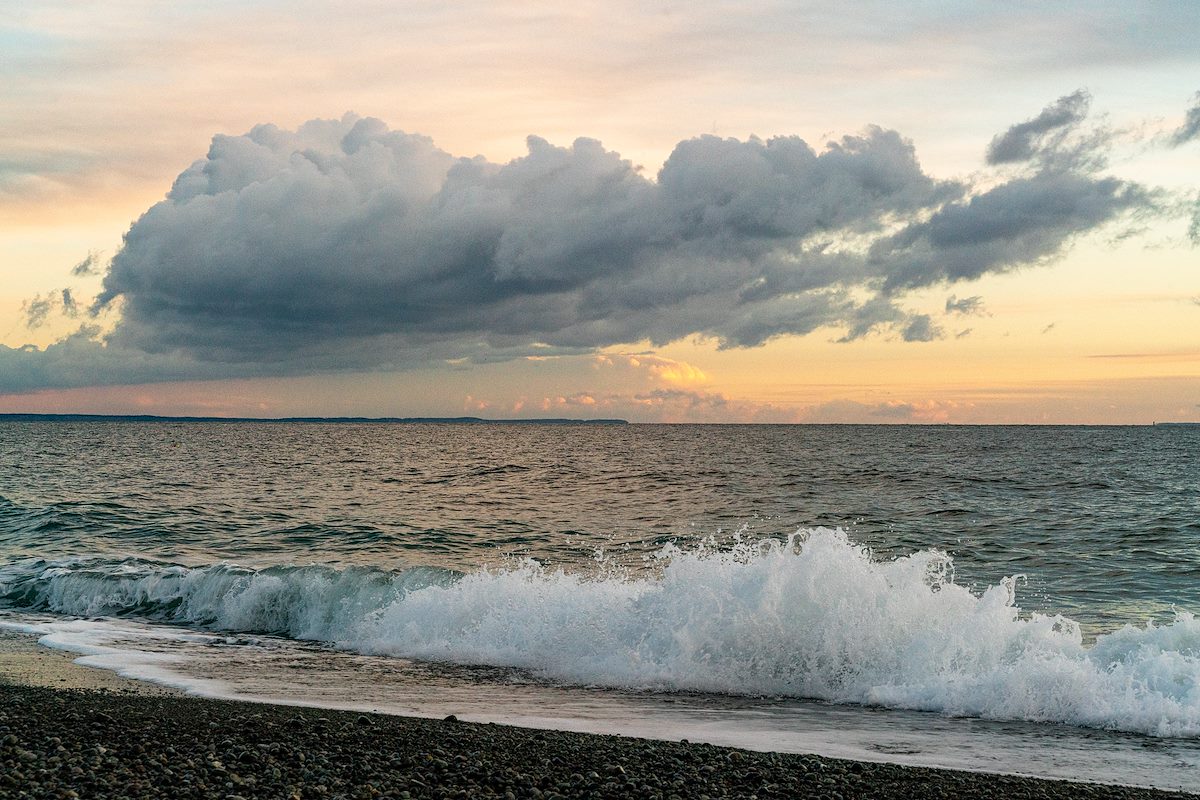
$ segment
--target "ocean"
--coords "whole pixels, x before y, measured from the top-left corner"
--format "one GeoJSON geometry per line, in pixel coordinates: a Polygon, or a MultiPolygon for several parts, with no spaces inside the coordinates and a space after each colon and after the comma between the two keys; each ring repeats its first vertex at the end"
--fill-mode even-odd
{"type": "Polygon", "coordinates": [[[678,739],[865,759],[1200,790],[1200,592],[1200,427],[544,425],[333,422],[0,421],[0,628],[38,634],[43,644],[77,653],[85,664],[205,695],[678,739]]]}

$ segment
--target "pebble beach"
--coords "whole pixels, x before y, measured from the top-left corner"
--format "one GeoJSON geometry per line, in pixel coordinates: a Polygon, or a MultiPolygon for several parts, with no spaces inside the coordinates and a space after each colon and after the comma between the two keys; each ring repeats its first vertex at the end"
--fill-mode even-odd
{"type": "Polygon", "coordinates": [[[486,724],[201,699],[74,665],[66,655],[35,646],[33,638],[8,635],[0,639],[0,797],[25,798],[453,798],[891,798],[1162,798],[1195,796],[1148,789],[839,760],[813,756],[755,752],[709,745],[530,729],[486,724]]]}

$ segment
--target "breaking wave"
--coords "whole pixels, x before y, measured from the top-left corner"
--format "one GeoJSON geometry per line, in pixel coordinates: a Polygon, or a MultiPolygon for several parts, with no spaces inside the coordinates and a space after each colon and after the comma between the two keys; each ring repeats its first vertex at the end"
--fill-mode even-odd
{"type": "Polygon", "coordinates": [[[667,547],[659,554],[660,568],[640,575],[601,567],[594,575],[575,574],[528,561],[466,574],[423,567],[396,573],[368,568],[281,567],[253,570],[229,565],[192,568],[133,559],[24,560],[0,566],[0,606],[84,617],[125,616],[226,631],[275,633],[368,654],[520,668],[566,684],[657,690],[800,697],[1002,719],[1056,722],[1164,736],[1200,737],[1200,623],[1181,611],[1171,624],[1124,628],[1085,644],[1079,625],[1063,616],[1023,615],[1016,603],[1016,579],[1008,578],[978,594],[955,583],[952,558],[929,549],[882,562],[838,531],[818,528],[788,538],[739,543],[729,549],[667,547]]]}

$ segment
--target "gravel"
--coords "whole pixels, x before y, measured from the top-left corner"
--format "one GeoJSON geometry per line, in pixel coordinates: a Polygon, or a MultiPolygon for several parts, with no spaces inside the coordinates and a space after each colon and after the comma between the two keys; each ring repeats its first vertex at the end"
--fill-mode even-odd
{"type": "Polygon", "coordinates": [[[96,690],[64,690],[0,684],[0,798],[115,798],[119,797],[226,798],[676,798],[683,800],[732,797],[747,798],[1159,798],[1192,796],[1151,790],[838,760],[812,756],[752,752],[714,746],[465,723],[454,719],[434,720],[96,690]]]}

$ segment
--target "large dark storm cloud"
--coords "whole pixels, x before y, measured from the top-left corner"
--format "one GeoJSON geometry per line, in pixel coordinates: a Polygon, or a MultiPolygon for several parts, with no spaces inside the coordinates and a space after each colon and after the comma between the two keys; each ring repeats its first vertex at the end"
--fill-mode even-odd
{"type": "Polygon", "coordinates": [[[526,156],[503,165],[450,157],[423,137],[390,131],[376,120],[314,122],[291,134],[265,125],[242,137],[217,137],[208,156],[180,176],[168,197],[136,222],[106,276],[99,305],[124,298],[118,342],[150,351],[185,349],[208,361],[272,360],[363,338],[398,337],[397,347],[420,350],[457,341],[466,354],[539,345],[590,348],[648,338],[660,343],[698,332],[732,345],[753,345],[780,333],[803,333],[854,314],[845,289],[869,280],[863,260],[829,250],[840,237],[877,234],[891,215],[904,218],[941,205],[961,189],[932,180],[921,169],[910,144],[895,133],[876,129],[831,144],[819,153],[798,138],[740,141],[705,137],[680,143],[653,182],[596,141],[581,139],[565,149],[531,137],[526,156]]]}
{"type": "MultiPolygon", "coordinates": [[[[815,149],[797,137],[742,141],[705,136],[679,143],[654,180],[593,139],[562,148],[531,136],[527,155],[505,164],[452,157],[424,137],[391,130],[375,119],[317,120],[290,132],[265,124],[241,136],[217,136],[207,155],[179,175],[169,194],[134,223],[109,268],[93,312],[119,307],[121,319],[108,339],[105,358],[135,353],[147,379],[177,378],[192,363],[197,377],[390,367],[442,359],[503,359],[527,354],[566,353],[643,340],[663,343],[696,334],[714,338],[724,347],[755,346],[775,337],[835,326],[848,340],[885,327],[907,341],[926,341],[940,334],[932,319],[902,310],[903,292],[1046,261],[1062,252],[1073,238],[1150,202],[1146,189],[1097,173],[1096,160],[1076,157],[1081,150],[1103,146],[1101,138],[1070,137],[1086,115],[1087,96],[1076,92],[993,140],[987,160],[1015,171],[983,192],[959,182],[937,181],[922,170],[912,144],[894,131],[872,128],[815,149]]],[[[51,352],[0,351],[0,389],[59,384],[51,352]]],[[[77,364],[87,344],[78,337],[57,347],[57,356],[77,364]]],[[[137,366],[107,371],[127,381],[137,366]]],[[[74,370],[70,382],[88,381],[74,370]]]]}

